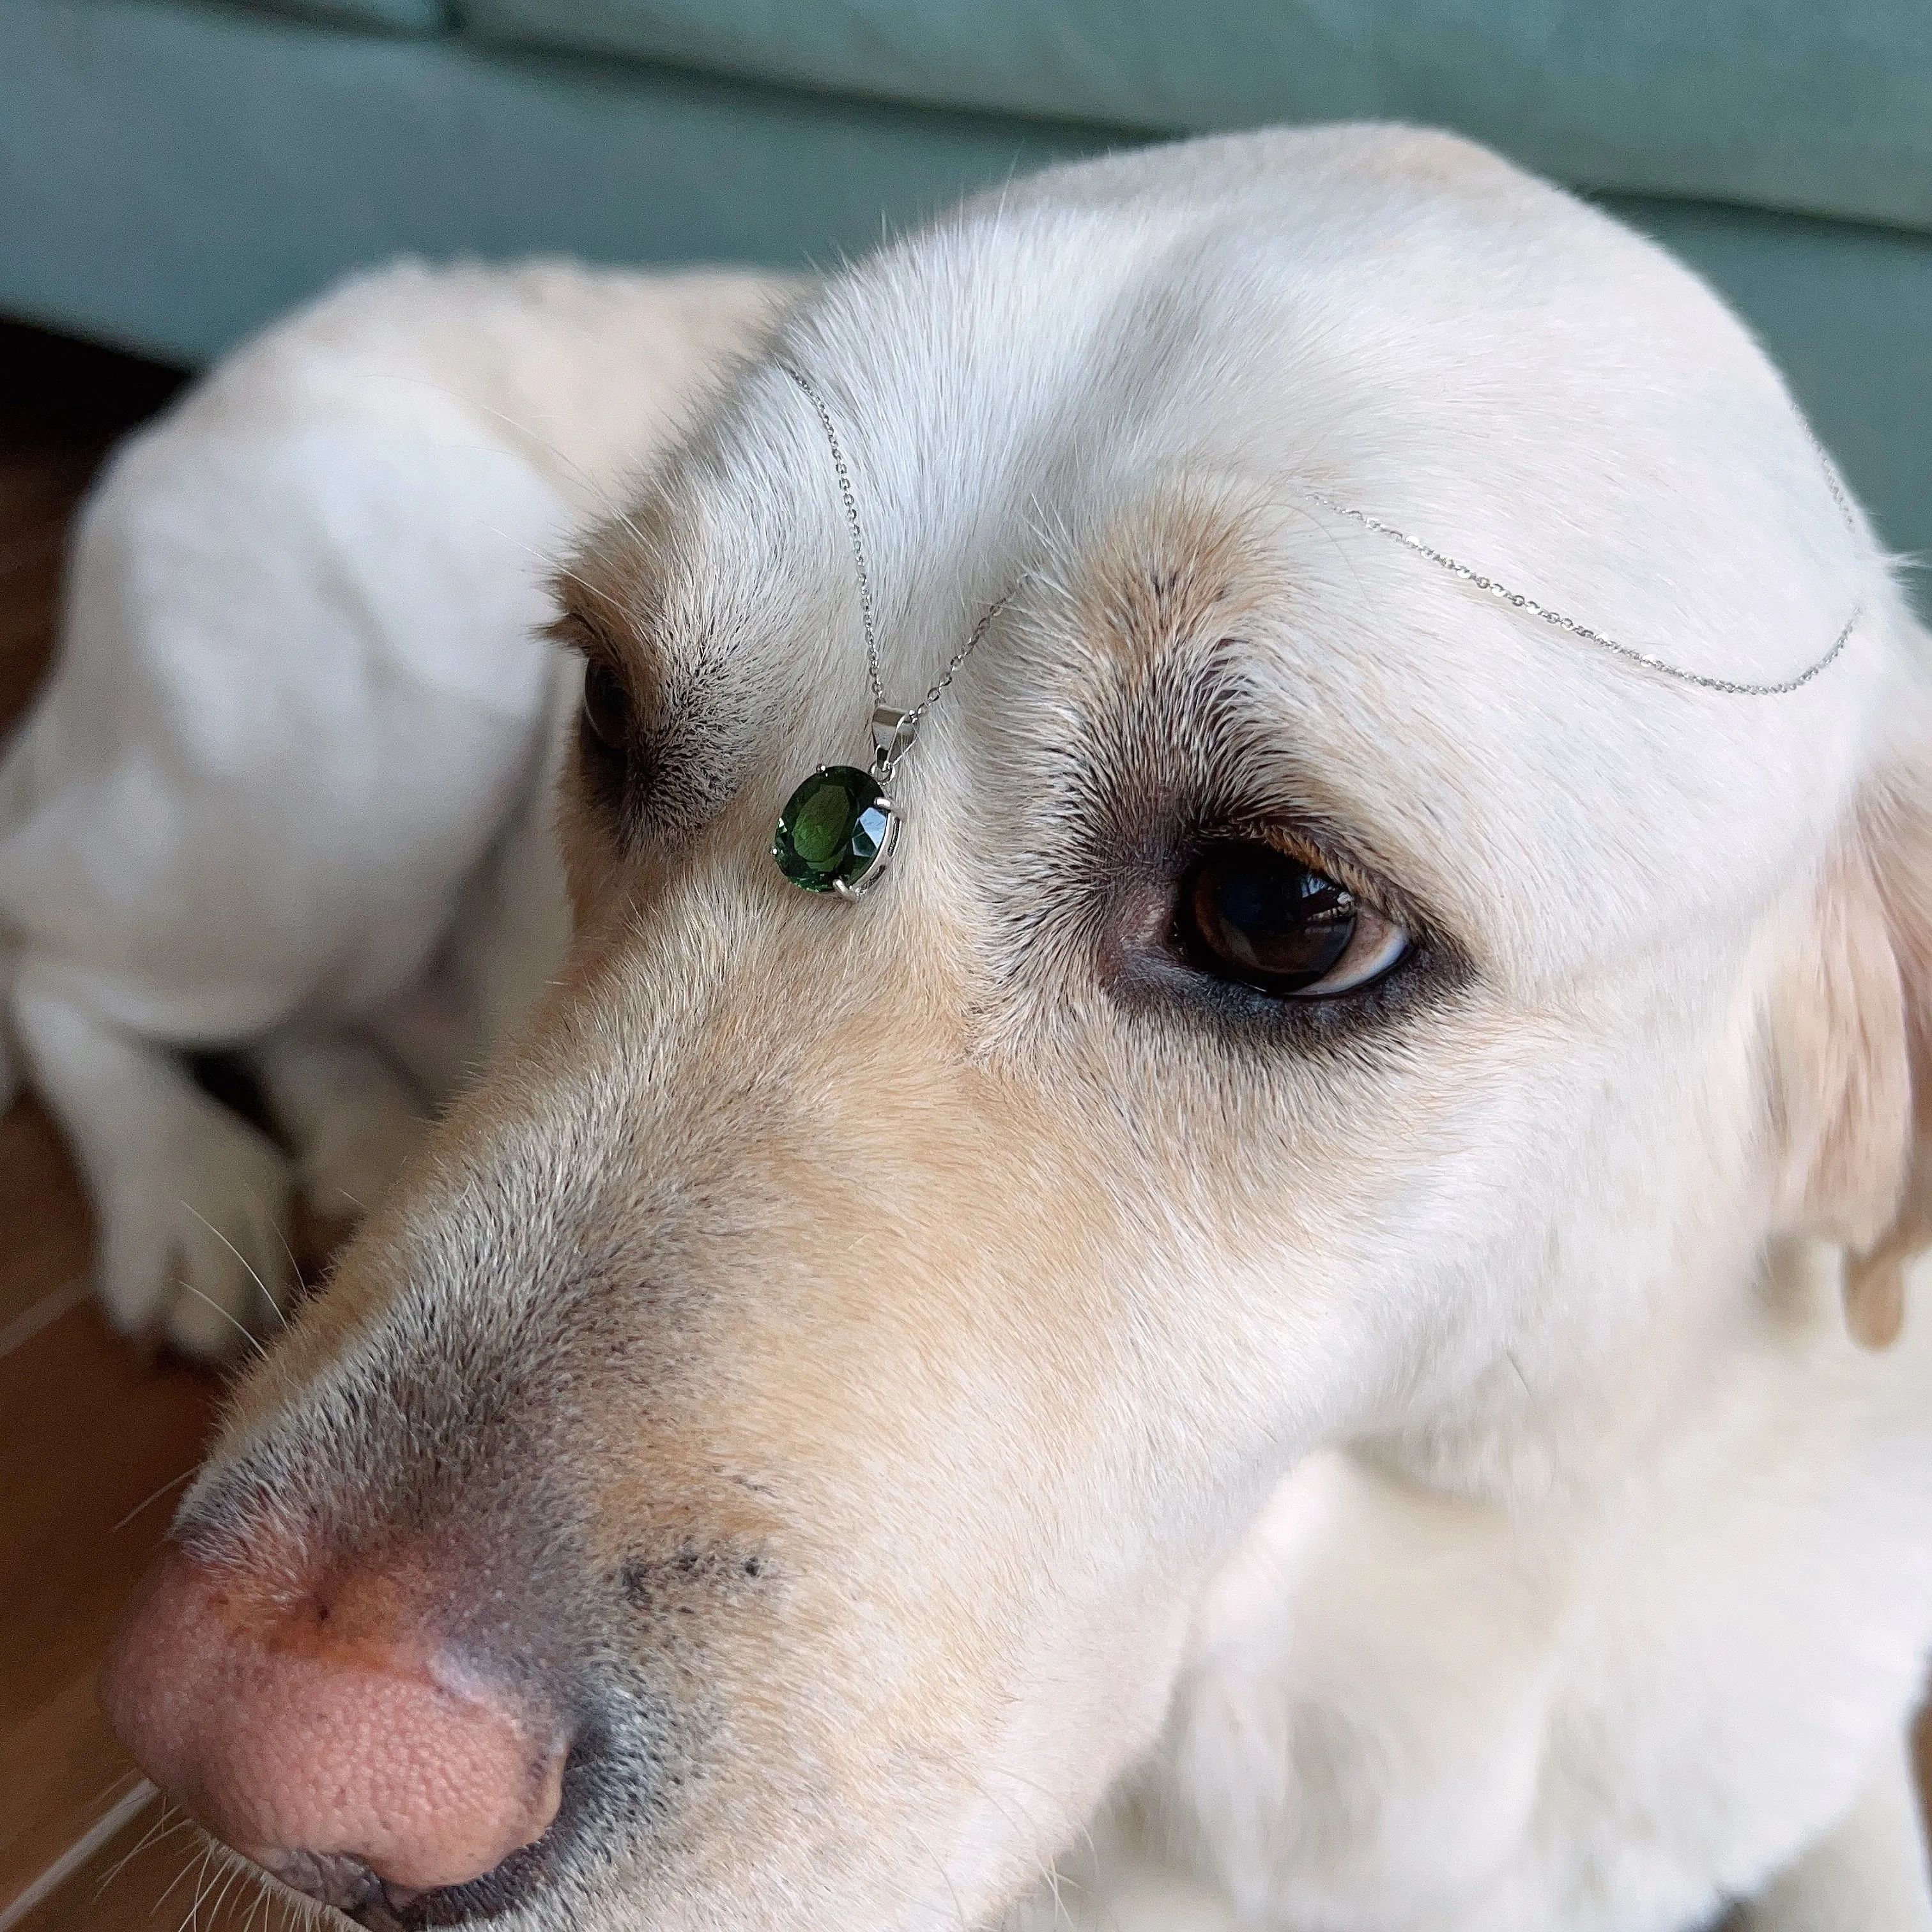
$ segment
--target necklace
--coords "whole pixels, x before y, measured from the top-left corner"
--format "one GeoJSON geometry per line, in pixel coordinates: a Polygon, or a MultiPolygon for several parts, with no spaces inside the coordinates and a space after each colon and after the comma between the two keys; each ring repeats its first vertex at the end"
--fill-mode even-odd
{"type": "Polygon", "coordinates": [[[773,858],[787,880],[804,890],[855,900],[878,884],[892,862],[902,834],[902,814],[887,789],[899,763],[914,744],[922,723],[1008,601],[1010,591],[988,607],[920,703],[908,710],[888,704],[884,698],[866,553],[850,477],[830,410],[814,385],[800,370],[779,364],[812,402],[830,450],[856,566],[872,710],[873,762],[869,770],[844,765],[823,765],[795,789],[780,816],[772,849],[773,858]]]}
{"type": "MultiPolygon", "coordinates": [[[[1862,607],[1856,603],[1832,644],[1823,654],[1796,674],[1778,682],[1743,682],[1694,672],[1610,637],[1504,585],[1400,530],[1318,493],[1310,492],[1312,500],[1378,534],[1389,537],[1474,588],[1618,657],[1677,682],[1726,694],[1750,697],[1780,696],[1792,693],[1824,671],[1840,654],[1862,618],[1862,607]]],[[[1832,494],[1844,502],[1834,480],[1832,494]]]]}
{"type": "MultiPolygon", "coordinates": [[[[862,532],[848,470],[829,408],[815,386],[796,368],[778,365],[811,401],[830,449],[857,574],[872,710],[873,763],[869,770],[844,766],[822,766],[795,790],[780,815],[772,854],[784,877],[802,889],[855,900],[879,882],[891,862],[902,832],[902,813],[886,788],[925,719],[1013,593],[1010,590],[987,609],[918,706],[904,710],[885,702],[879,664],[874,614],[862,532]]],[[[1644,669],[1684,684],[1729,695],[1766,698],[1793,693],[1821,674],[1838,658],[1862,618],[1862,607],[1856,602],[1828,650],[1808,665],[1781,680],[1759,682],[1733,680],[1693,671],[1599,632],[1474,569],[1407,532],[1318,491],[1309,491],[1315,502],[1402,545],[1450,574],[1535,619],[1644,669]]],[[[1826,484],[1849,531],[1857,538],[1858,524],[1832,462],[1814,438],[1826,484]]]]}
{"type": "MultiPolygon", "coordinates": [[[[1377,534],[1391,538],[1456,578],[1527,614],[1630,663],[1682,683],[1725,694],[1748,697],[1780,696],[1793,693],[1821,674],[1840,656],[1862,618],[1862,605],[1855,602],[1844,623],[1825,652],[1798,672],[1781,680],[1759,682],[1735,680],[1695,672],[1615,639],[1478,572],[1408,532],[1318,491],[1310,491],[1312,501],[1377,534]]],[[[1814,436],[1811,439],[1826,485],[1848,532],[1856,542],[1859,534],[1856,519],[1834,464],[1814,436]]]]}

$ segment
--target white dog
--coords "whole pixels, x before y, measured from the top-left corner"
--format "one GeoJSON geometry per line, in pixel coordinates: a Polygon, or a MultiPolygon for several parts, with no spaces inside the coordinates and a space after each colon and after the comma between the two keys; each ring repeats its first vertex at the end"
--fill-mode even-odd
{"type": "Polygon", "coordinates": [[[1202,142],[1066,169],[967,209],[782,306],[767,284],[410,274],[356,290],[246,352],[121,459],[82,526],[66,655],[9,770],[0,902],[18,934],[18,1032],[100,1205],[110,1305],[202,1347],[274,1268],[284,1157],[206,1104],[170,1055],[184,1044],[248,1048],[314,1192],[368,1197],[485,1040],[512,1036],[249,1381],[114,1660],[110,1707],[156,1779],[256,1865],[368,1924],[668,1929],[1230,1924],[1250,1932],[1699,1932],[1733,1910],[1755,1932],[1928,1932],[1932,1916],[1904,1742],[1932,1630],[1932,1341],[1905,1312],[1932,982],[1932,729],[1920,631],[1772,370],[1706,290],[1615,224],[1458,142],[1359,128],[1202,142]],[[892,779],[893,868],[856,904],[780,876],[772,827],[813,767],[863,758],[872,645],[887,696],[929,700],[892,779]],[[536,562],[635,458],[652,463],[558,577],[559,634],[589,665],[576,724],[547,738],[536,562]],[[567,947],[534,796],[546,742],[560,752],[567,947]]]}
{"type": "Polygon", "coordinates": [[[100,1228],[96,1279],[110,1318],[128,1333],[160,1332],[190,1354],[226,1358],[272,1318],[292,1276],[287,1216],[298,1184],[325,1225],[340,1225],[380,1197],[427,1119],[526,1006],[562,952],[567,921],[550,842],[542,717],[574,703],[575,679],[538,636],[560,543],[667,441],[705,376],[749,340],[786,288],[775,279],[724,273],[649,278],[544,264],[506,273],[404,268],[351,284],[237,352],[116,455],[80,519],[57,668],[0,771],[0,948],[15,935],[17,1033],[81,1162],[100,1228]],[[294,1149],[294,1158],[195,1087],[177,1052],[200,1045],[243,1048],[294,1149]]]}

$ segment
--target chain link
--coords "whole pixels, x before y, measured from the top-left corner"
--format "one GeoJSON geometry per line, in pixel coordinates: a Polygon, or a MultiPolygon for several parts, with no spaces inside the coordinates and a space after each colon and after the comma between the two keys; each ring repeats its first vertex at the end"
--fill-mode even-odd
{"type": "Polygon", "coordinates": [[[870,688],[875,707],[884,703],[878,651],[874,614],[862,528],[848,467],[829,408],[814,384],[797,368],[782,363],[778,366],[802,390],[818,415],[832,454],[841,498],[846,515],[857,574],[862,626],[870,688]]]}
{"type": "Polygon", "coordinates": [[[1015,592],[1010,588],[986,610],[965,641],[952,658],[938,681],[928,690],[923,701],[909,714],[916,725],[948,688],[958,669],[981,640],[1015,592]]]}

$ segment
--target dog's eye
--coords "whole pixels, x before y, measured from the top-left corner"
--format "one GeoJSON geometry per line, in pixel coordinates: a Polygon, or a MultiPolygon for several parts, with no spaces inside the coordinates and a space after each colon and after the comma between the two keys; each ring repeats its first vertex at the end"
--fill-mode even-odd
{"type": "Polygon", "coordinates": [[[627,748],[630,738],[631,716],[628,696],[621,680],[608,667],[594,660],[586,665],[584,680],[583,716],[590,732],[608,750],[621,752],[627,748]]]}
{"type": "Polygon", "coordinates": [[[1287,854],[1257,842],[1216,844],[1202,854],[1182,884],[1174,934],[1183,953],[1197,970],[1280,998],[1318,998],[1357,990],[1391,970],[1409,950],[1408,934],[1362,904],[1347,888],[1287,854]]]}

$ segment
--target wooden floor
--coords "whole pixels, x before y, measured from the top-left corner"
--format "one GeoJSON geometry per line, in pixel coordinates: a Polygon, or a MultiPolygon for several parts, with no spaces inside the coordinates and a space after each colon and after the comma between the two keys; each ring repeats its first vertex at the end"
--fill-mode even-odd
{"type": "MultiPolygon", "coordinates": [[[[23,1100],[0,1121],[0,1932],[238,1932],[252,1917],[276,1932],[288,1921],[207,1862],[185,1824],[164,1812],[109,1736],[94,1694],[99,1658],[128,1592],[164,1532],[171,1502],[208,1437],[219,1394],[214,1378],[174,1363],[146,1360],[108,1333],[86,1292],[91,1238],[86,1205],[55,1130],[38,1106],[23,1100]]],[[[72,508],[110,440],[164,399],[174,380],[166,372],[0,326],[0,734],[28,700],[50,650],[63,536],[72,508]]],[[[1921,1726],[1921,1773],[1932,1770],[1932,1729],[1921,1726]]]]}

